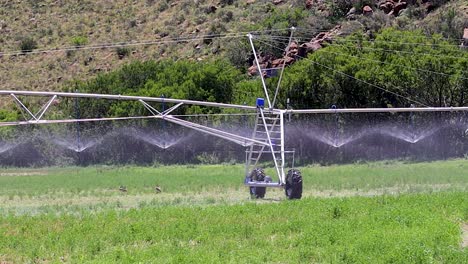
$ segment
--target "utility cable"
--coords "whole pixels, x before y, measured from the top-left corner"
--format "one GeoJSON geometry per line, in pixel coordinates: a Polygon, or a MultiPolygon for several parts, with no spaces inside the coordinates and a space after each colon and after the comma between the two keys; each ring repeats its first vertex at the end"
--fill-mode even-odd
{"type": "MultiPolygon", "coordinates": [[[[370,59],[348,54],[335,52],[332,52],[325,49],[320,49],[320,52],[328,53],[330,54],[341,55],[351,57],[368,61],[372,61],[375,62],[394,66],[399,67],[406,68],[418,71],[424,72],[441,75],[448,76],[453,76],[453,74],[449,74],[441,72],[434,71],[418,68],[408,66],[399,64],[396,64],[384,61],[370,59]]],[[[464,79],[468,80],[468,78],[464,77],[460,77],[460,79],[464,79]]],[[[456,68],[451,68],[454,69],[456,68]]]]}
{"type": "MultiPolygon", "coordinates": [[[[295,28],[299,31],[307,33],[316,34],[316,32],[329,32],[334,29],[332,28],[329,30],[320,31],[316,31],[308,29],[301,27],[300,27],[295,28]]],[[[462,38],[442,38],[442,40],[447,41],[460,41],[464,39],[462,38]]],[[[433,36],[432,36],[423,35],[418,37],[424,38],[430,40],[434,40],[433,36]]]]}
{"type": "Polygon", "coordinates": [[[215,34],[205,35],[194,37],[189,36],[174,38],[163,40],[150,40],[146,41],[126,42],[119,42],[99,44],[79,46],[73,46],[51,49],[38,49],[27,51],[12,51],[0,52],[0,56],[6,56],[27,55],[59,52],[68,51],[90,50],[101,49],[116,48],[136,46],[145,46],[162,44],[173,43],[188,42],[206,39],[207,38],[219,39],[234,38],[238,38],[245,37],[247,33],[262,34],[290,30],[289,29],[273,29],[256,31],[248,32],[238,32],[219,34],[215,34]]]}
{"type": "MultiPolygon", "coordinates": [[[[429,107],[428,105],[404,96],[384,88],[379,86],[360,79],[333,68],[314,61],[308,58],[296,55],[298,57],[311,62],[315,64],[328,69],[335,72],[347,77],[351,78],[355,80],[366,84],[373,87],[391,94],[417,104],[427,107],[429,107]]],[[[270,46],[274,48],[279,49],[281,48],[279,48],[270,44],[259,40],[261,42],[262,42],[266,45],[270,46]]],[[[402,88],[392,85],[391,86],[403,92],[402,88]]]]}
{"type": "MultiPolygon", "coordinates": [[[[457,48],[461,46],[458,44],[436,44],[424,43],[402,42],[391,41],[379,40],[358,40],[346,39],[339,37],[341,38],[336,38],[332,40],[335,43],[346,42],[357,43],[355,44],[364,43],[374,44],[381,43],[397,44],[401,45],[420,46],[427,46],[435,48],[436,47],[448,47],[457,48]]],[[[315,37],[295,37],[295,39],[303,40],[305,42],[310,42],[315,37]]],[[[287,38],[288,37],[276,35],[271,35],[272,40],[273,39],[279,39],[286,40],[287,38]]],[[[349,44],[347,45],[351,45],[353,44],[349,44]]]]}

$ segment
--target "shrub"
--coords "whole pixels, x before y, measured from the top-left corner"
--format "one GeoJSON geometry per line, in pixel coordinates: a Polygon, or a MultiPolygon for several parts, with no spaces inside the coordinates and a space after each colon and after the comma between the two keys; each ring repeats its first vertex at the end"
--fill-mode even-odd
{"type": "Polygon", "coordinates": [[[86,37],[82,36],[74,36],[76,37],[72,37],[71,42],[73,45],[77,47],[85,45],[88,43],[88,39],[86,37]]]}
{"type": "Polygon", "coordinates": [[[118,47],[116,51],[119,58],[120,59],[122,59],[130,54],[130,49],[125,47],[118,47]]]}
{"type": "Polygon", "coordinates": [[[158,11],[161,12],[165,11],[169,6],[167,2],[167,1],[164,0],[160,2],[158,7],[158,11]]]}
{"type": "Polygon", "coordinates": [[[235,0],[220,0],[220,3],[222,6],[227,5],[231,5],[233,4],[235,0]]]}
{"type": "Polygon", "coordinates": [[[30,52],[35,49],[37,48],[37,43],[33,38],[29,37],[24,37],[20,42],[20,48],[22,52],[30,52]]]}
{"type": "Polygon", "coordinates": [[[228,23],[226,22],[230,22],[233,18],[233,13],[234,12],[230,11],[225,12],[223,11],[219,13],[221,15],[219,15],[222,21],[228,23]]]}

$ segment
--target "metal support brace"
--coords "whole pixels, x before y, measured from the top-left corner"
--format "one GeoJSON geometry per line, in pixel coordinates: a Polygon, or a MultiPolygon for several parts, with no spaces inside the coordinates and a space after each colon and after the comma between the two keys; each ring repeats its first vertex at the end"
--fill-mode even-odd
{"type": "Polygon", "coordinates": [[[143,106],[151,113],[151,114],[155,116],[159,116],[163,114],[150,105],[143,100],[141,99],[137,100],[144,105],[143,106]]]}
{"type": "Polygon", "coordinates": [[[38,121],[41,120],[42,117],[49,108],[52,103],[56,98],[58,96],[54,95],[41,109],[42,109],[42,113],[41,110],[36,114],[36,117],[38,113],[40,115],[37,118],[38,121]]]}
{"type": "Polygon", "coordinates": [[[251,46],[254,56],[256,64],[259,74],[261,78],[262,83],[265,94],[267,101],[269,110],[270,109],[272,109],[272,105],[270,100],[268,92],[261,68],[259,63],[257,55],[253,42],[253,35],[249,33],[247,36],[248,36],[251,46]]]}
{"type": "Polygon", "coordinates": [[[166,110],[167,111],[160,112],[150,105],[141,99],[139,100],[144,106],[154,117],[166,120],[173,123],[196,130],[202,132],[218,137],[225,139],[240,145],[245,146],[252,145],[253,143],[262,144],[266,145],[266,143],[255,140],[237,135],[213,128],[205,126],[170,116],[169,114],[181,106],[183,102],[180,103],[166,110]]]}
{"type": "Polygon", "coordinates": [[[252,144],[268,145],[267,143],[256,140],[249,138],[237,135],[227,132],[195,123],[170,116],[166,116],[164,119],[170,122],[202,132],[230,141],[243,146],[249,146],[252,144]]]}
{"type": "Polygon", "coordinates": [[[164,117],[178,108],[184,104],[183,102],[179,103],[176,105],[162,112],[160,112],[153,107],[149,104],[143,100],[140,99],[139,102],[141,102],[148,111],[155,116],[160,117],[164,117]]]}
{"type": "Polygon", "coordinates": [[[185,103],[180,103],[162,112],[163,117],[164,117],[172,112],[184,104],[185,103]]]}
{"type": "MultiPolygon", "coordinates": [[[[15,94],[11,93],[13,94],[10,94],[14,99],[17,104],[20,108],[23,113],[23,110],[27,112],[27,113],[33,118],[29,120],[32,120],[33,119],[37,121],[37,119],[33,113],[21,102],[22,101],[18,99],[15,94]]],[[[24,114],[23,115],[24,117],[24,114]]]]}
{"type": "Polygon", "coordinates": [[[281,146],[281,161],[280,174],[281,172],[280,178],[282,183],[284,183],[286,182],[284,170],[285,166],[285,149],[284,126],[284,112],[282,111],[280,115],[280,128],[281,146]]]}
{"type": "Polygon", "coordinates": [[[30,111],[28,107],[25,106],[22,102],[15,94],[11,93],[10,95],[12,96],[15,101],[15,102],[19,107],[21,111],[24,118],[27,119],[24,113],[25,110],[32,118],[26,121],[34,121],[36,122],[41,120],[41,119],[52,103],[57,97],[57,95],[53,95],[51,99],[45,104],[44,104],[36,114],[34,114],[30,111]]]}

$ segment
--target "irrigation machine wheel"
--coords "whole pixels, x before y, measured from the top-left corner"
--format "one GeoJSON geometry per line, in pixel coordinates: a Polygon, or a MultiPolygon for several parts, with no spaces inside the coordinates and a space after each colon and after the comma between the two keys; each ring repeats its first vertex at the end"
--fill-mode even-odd
{"type": "Polygon", "coordinates": [[[303,187],[302,176],[300,171],[296,169],[290,169],[287,174],[286,179],[285,189],[285,193],[289,200],[290,199],[301,199],[302,195],[303,187]]]}
{"type": "MultiPolygon", "coordinates": [[[[265,177],[266,177],[264,170],[261,168],[255,168],[250,174],[250,179],[253,181],[258,181],[262,182],[265,181],[265,177]]],[[[266,189],[266,187],[250,187],[250,193],[251,197],[256,199],[263,198],[265,197],[266,189]]]]}

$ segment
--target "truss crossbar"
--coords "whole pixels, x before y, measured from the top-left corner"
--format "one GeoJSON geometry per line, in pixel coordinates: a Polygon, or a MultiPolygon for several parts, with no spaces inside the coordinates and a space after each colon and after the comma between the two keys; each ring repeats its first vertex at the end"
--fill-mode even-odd
{"type": "Polygon", "coordinates": [[[134,117],[125,117],[103,118],[96,118],[74,119],[52,120],[42,120],[16,121],[4,122],[0,122],[0,127],[11,126],[27,125],[50,124],[62,124],[66,123],[87,122],[112,121],[126,120],[143,119],[152,119],[157,118],[159,117],[151,116],[138,116],[134,117]]]}
{"type": "MultiPolygon", "coordinates": [[[[217,129],[198,124],[188,121],[173,117],[174,116],[167,116],[163,119],[188,128],[190,128],[202,132],[218,137],[225,139],[243,146],[248,146],[254,144],[267,145],[267,143],[256,140],[249,138],[237,135],[217,129]]],[[[158,118],[163,118],[162,116],[158,118]]]]}
{"type": "Polygon", "coordinates": [[[56,95],[58,97],[85,98],[87,98],[117,100],[137,101],[141,99],[146,102],[155,102],[176,103],[174,104],[182,103],[190,105],[198,105],[211,107],[230,108],[234,108],[244,110],[249,110],[256,111],[256,107],[252,106],[241,105],[221,103],[189,100],[167,98],[135,96],[115,95],[102,94],[82,93],[51,92],[27,91],[0,90],[0,95],[9,95],[13,94],[17,96],[19,95],[28,96],[52,96],[56,95]]]}
{"type": "Polygon", "coordinates": [[[31,121],[34,119],[36,121],[42,120],[41,119],[52,103],[56,98],[57,97],[56,95],[52,96],[46,104],[44,104],[36,114],[33,114],[29,108],[23,104],[23,102],[13,93],[9,94],[14,100],[20,109],[24,118],[27,119],[24,113],[24,111],[25,111],[33,118],[29,120],[31,121]]]}
{"type": "Polygon", "coordinates": [[[324,114],[345,113],[386,113],[409,112],[449,112],[464,111],[468,111],[468,107],[422,107],[418,108],[414,107],[410,107],[408,108],[358,108],[336,109],[305,109],[289,110],[285,110],[284,109],[285,113],[302,114],[324,114]]]}

